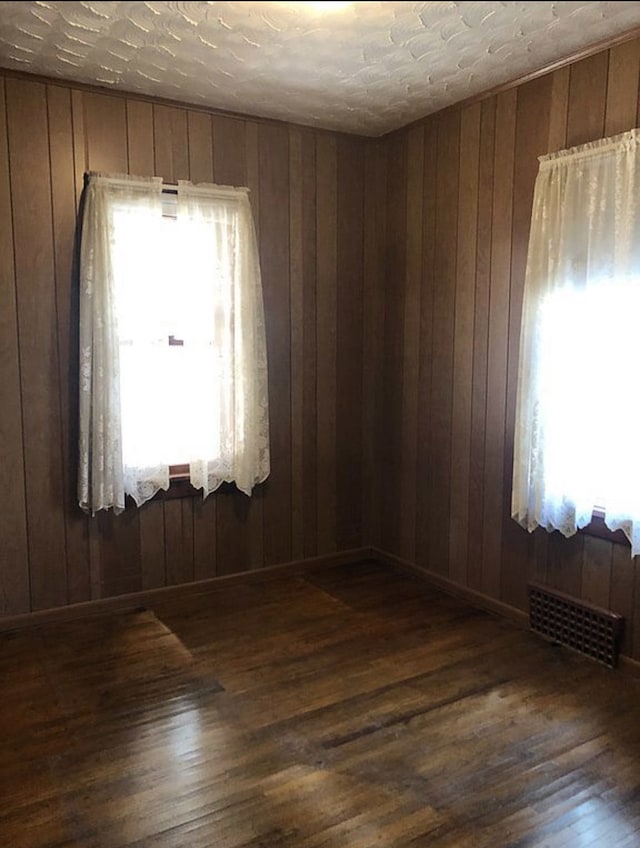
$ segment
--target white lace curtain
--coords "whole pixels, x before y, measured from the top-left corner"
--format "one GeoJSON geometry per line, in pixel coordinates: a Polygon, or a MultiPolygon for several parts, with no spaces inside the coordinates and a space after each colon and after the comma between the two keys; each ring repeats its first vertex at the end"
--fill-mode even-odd
{"type": "Polygon", "coordinates": [[[180,182],[170,216],[164,215],[161,179],[90,174],[85,188],[80,261],[80,421],[79,506],[93,514],[102,509],[124,510],[126,493],[139,505],[170,484],[170,465],[188,464],[191,483],[206,496],[225,482],[233,482],[247,495],[269,474],[269,444],[266,349],[262,292],[256,240],[247,190],[180,182]]]}
{"type": "Polygon", "coordinates": [[[569,536],[590,522],[594,508],[603,508],[609,529],[622,529],[632,545],[632,555],[640,554],[640,440],[638,435],[640,404],[640,189],[640,129],[620,135],[542,157],[535,187],[522,317],[511,516],[530,531],[540,526],[569,536]]]}

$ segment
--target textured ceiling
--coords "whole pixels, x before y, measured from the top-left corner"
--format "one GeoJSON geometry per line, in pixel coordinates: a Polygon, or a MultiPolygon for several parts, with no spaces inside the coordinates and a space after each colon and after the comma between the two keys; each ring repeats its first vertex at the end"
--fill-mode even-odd
{"type": "Polygon", "coordinates": [[[321,15],[304,3],[262,2],[4,2],[0,3],[0,66],[223,109],[369,135],[380,135],[455,102],[554,62],[609,37],[619,35],[640,26],[640,2],[357,2],[340,12],[338,3],[321,15]]]}

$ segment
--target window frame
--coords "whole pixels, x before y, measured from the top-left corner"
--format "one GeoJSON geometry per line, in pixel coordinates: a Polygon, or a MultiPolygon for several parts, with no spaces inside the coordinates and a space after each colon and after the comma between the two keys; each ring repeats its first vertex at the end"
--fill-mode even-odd
{"type": "MultiPolygon", "coordinates": [[[[151,500],[167,500],[188,498],[196,496],[201,492],[190,483],[189,468],[189,463],[169,464],[169,489],[160,489],[151,500]]],[[[177,188],[170,185],[163,185],[161,190],[162,200],[162,217],[170,220],[177,221],[177,188]]],[[[182,341],[170,336],[168,345],[182,345],[182,341]]]]}

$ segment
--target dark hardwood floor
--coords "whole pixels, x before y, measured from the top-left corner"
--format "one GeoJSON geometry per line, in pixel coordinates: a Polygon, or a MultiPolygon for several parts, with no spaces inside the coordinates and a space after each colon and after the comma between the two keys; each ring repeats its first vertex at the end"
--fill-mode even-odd
{"type": "Polygon", "coordinates": [[[629,848],[640,845],[640,685],[432,589],[413,578],[368,562],[295,577],[283,577],[159,602],[151,609],[50,625],[0,636],[0,845],[4,848],[125,848],[205,848],[363,848],[401,846],[476,848],[629,848]]]}

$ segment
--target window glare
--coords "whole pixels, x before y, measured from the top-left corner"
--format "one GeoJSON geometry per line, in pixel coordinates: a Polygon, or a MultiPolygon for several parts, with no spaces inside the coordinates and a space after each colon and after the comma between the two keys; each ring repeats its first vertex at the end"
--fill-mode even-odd
{"type": "Polygon", "coordinates": [[[220,356],[218,342],[233,331],[230,319],[232,305],[228,280],[229,257],[219,255],[224,248],[214,242],[207,222],[190,221],[185,225],[175,218],[144,215],[135,209],[135,226],[131,226],[131,209],[121,208],[113,215],[116,234],[114,252],[114,274],[118,282],[117,307],[120,347],[123,456],[125,465],[150,468],[160,461],[170,465],[185,463],[196,457],[216,457],[220,455],[219,435],[225,426],[211,427],[211,421],[220,416],[213,391],[203,397],[202,387],[219,385],[230,380],[231,363],[220,356]],[[215,269],[211,277],[201,274],[202,267],[215,269]],[[170,335],[184,344],[169,345],[170,335]]]}
{"type": "Polygon", "coordinates": [[[628,471],[629,446],[636,443],[640,406],[638,389],[630,383],[633,370],[630,365],[638,359],[637,327],[640,314],[640,288],[635,280],[628,283],[608,284],[580,290],[561,290],[547,297],[542,307],[540,327],[541,336],[540,401],[538,413],[542,417],[545,447],[545,474],[549,489],[557,498],[568,497],[578,503],[605,506],[636,504],[638,496],[628,471]]]}

